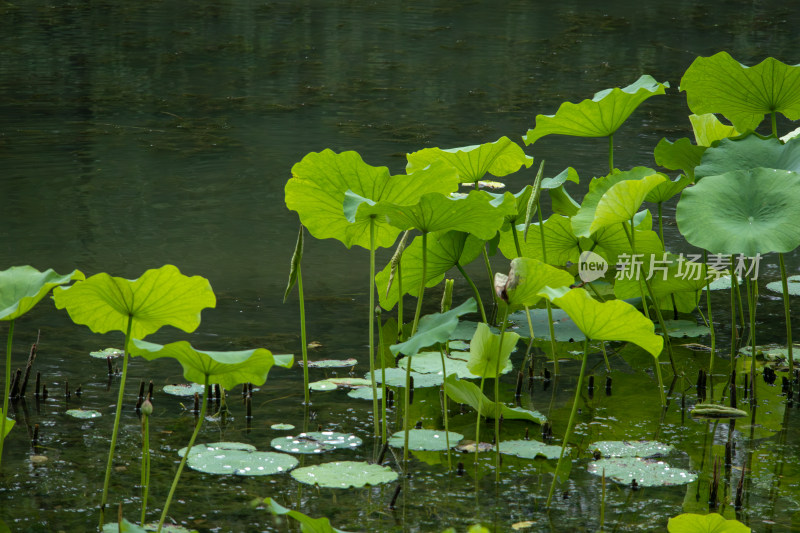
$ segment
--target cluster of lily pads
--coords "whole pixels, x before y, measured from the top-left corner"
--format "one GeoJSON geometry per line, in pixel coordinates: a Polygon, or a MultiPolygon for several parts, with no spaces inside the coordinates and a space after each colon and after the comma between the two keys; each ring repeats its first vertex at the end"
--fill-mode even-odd
{"type": "MultiPolygon", "coordinates": [[[[614,135],[627,119],[648,98],[664,94],[670,85],[646,75],[627,87],[604,90],[577,104],[565,102],[554,115],[537,115],[535,127],[522,136],[526,146],[549,134],[608,138],[608,173],[591,179],[582,202],[575,201],[564,186],[580,181],[573,167],[550,174],[541,162],[534,178],[518,192],[490,192],[505,187],[495,179],[511,180],[533,166],[534,159],[508,137],[479,145],[447,149],[427,148],[406,155],[405,174],[391,175],[387,167],[370,166],[355,152],[314,151],[295,164],[285,188],[286,206],[299,214],[301,225],[287,296],[295,281],[300,285],[302,336],[306,345],[301,270],[303,229],[318,239],[331,238],[369,250],[368,307],[369,382],[372,389],[374,432],[384,442],[397,442],[387,429],[385,386],[398,365],[405,370],[403,422],[405,469],[410,448],[409,405],[412,384],[420,387],[415,365],[434,366],[444,393],[443,428],[447,435],[447,399],[475,407],[477,444],[482,417],[494,419],[497,474],[503,448],[513,446],[499,439],[499,420],[518,414],[532,422],[545,423],[540,415],[503,404],[499,381],[521,336],[509,329],[516,324],[527,325],[528,350],[522,363],[524,369],[534,344],[549,351],[555,373],[560,359],[574,357],[556,344],[557,312],[579,332],[569,340],[584,341],[576,394],[558,458],[560,468],[569,443],[592,342],[599,343],[605,356],[605,342],[632,343],[652,355],[661,403],[668,404],[660,361],[665,353],[674,376],[681,375],[668,334],[676,319],[699,316],[712,335],[708,372],[711,376],[717,350],[711,299],[712,281],[731,289],[731,371],[742,358],[740,329],[745,327],[741,284],[745,287],[751,355],[757,353],[755,320],[759,289],[753,263],[766,254],[778,253],[781,277],[776,289],[784,296],[788,376],[794,376],[789,296],[797,280],[787,277],[784,256],[800,246],[800,129],[779,138],[776,115],[800,120],[800,66],[789,66],[771,57],[751,68],[742,65],[725,52],[696,59],[682,77],[679,90],[686,93],[694,139],[662,140],[654,150],[656,164],[677,176],[642,166],[623,170],[614,167],[614,135]],[[447,285],[441,312],[422,316],[426,291],[440,284],[451,270],[457,268],[473,297],[451,310],[447,285]],[[689,260],[664,241],[663,205],[678,196],[676,218],[680,234],[703,253],[689,260]],[[465,353],[454,352],[448,344],[462,316],[476,313],[481,317],[465,353]],[[467,267],[473,260],[484,263],[491,286],[492,303],[485,303],[467,267]],[[588,279],[578,274],[589,257],[612,267],[588,279]],[[375,251],[395,246],[392,260],[376,273],[375,251]],[[492,258],[499,253],[511,262],[507,273],[494,272],[492,258]],[[540,201],[545,190],[553,212],[545,220],[540,201]],[[412,317],[403,307],[406,294],[417,296],[412,317]],[[494,379],[494,400],[483,393],[485,378],[494,379]],[[769,115],[771,132],[764,136],[755,131],[769,115]],[[628,277],[618,275],[616,265],[628,265],[628,277]],[[697,306],[706,290],[705,314],[697,306]],[[645,202],[656,205],[657,215],[644,206],[645,202]],[[383,322],[381,315],[391,310],[394,316],[383,322]],[[375,341],[375,332],[390,339],[375,341]],[[480,387],[468,382],[479,377],[480,387]]],[[[557,481],[555,476],[546,502],[549,508],[557,481]]],[[[751,383],[755,376],[755,357],[750,357],[751,383]]]]}

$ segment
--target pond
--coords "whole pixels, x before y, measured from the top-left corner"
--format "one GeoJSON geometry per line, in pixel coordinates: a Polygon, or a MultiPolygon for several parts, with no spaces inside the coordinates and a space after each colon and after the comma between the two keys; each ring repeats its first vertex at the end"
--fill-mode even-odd
{"type": "MultiPolygon", "coordinates": [[[[294,165],[311,152],[356,150],[368,164],[404,174],[407,154],[430,147],[450,148],[492,142],[506,135],[518,145],[539,114],[554,114],[562,102],[578,102],[605,88],[628,86],[645,73],[670,84],[665,94],[644,101],[613,137],[615,167],[657,166],[652,152],[661,139],[692,138],[681,77],[695,58],[725,50],[747,66],[772,56],[788,64],[797,63],[799,9],[789,3],[776,9],[749,2],[670,1],[645,9],[635,2],[524,2],[421,3],[201,1],[186,3],[98,1],[93,3],[35,1],[0,5],[0,196],[4,204],[0,234],[0,271],[18,264],[134,279],[167,263],[209,280],[217,305],[202,312],[202,324],[190,334],[165,326],[146,340],[164,345],[181,339],[208,350],[266,349],[302,358],[297,290],[283,303],[299,218],[285,206],[284,189],[294,165]]],[[[494,453],[454,453],[450,470],[446,452],[411,451],[409,475],[390,483],[346,490],[305,486],[286,474],[257,477],[216,475],[185,469],[168,513],[171,519],[198,531],[284,531],[289,524],[252,500],[267,498],[348,531],[464,531],[478,522],[491,530],[570,531],[595,530],[664,531],[669,518],[685,513],[719,512],[759,531],[790,531],[800,523],[800,473],[791,458],[800,454],[796,404],[787,403],[780,386],[757,377],[758,419],[735,422],[694,419],[688,414],[702,396],[695,387],[699,370],[708,368],[708,334],[677,335],[671,347],[682,376],[673,382],[668,359],[660,358],[668,406],[662,407],[651,355],[629,344],[607,343],[608,371],[600,342],[591,343],[587,366],[595,387],[583,382],[570,445],[575,448],[548,512],[546,503],[557,460],[503,455],[498,480],[494,453]],[[696,477],[690,484],[636,488],[591,474],[595,442],[659,440],[675,448],[659,459],[696,477]],[[717,508],[708,505],[716,463],[719,483],[717,508]],[[746,471],[743,505],[735,510],[737,483],[746,471]]],[[[31,345],[39,339],[35,365],[50,396],[12,401],[10,417],[17,421],[4,446],[0,474],[0,518],[11,531],[92,531],[96,526],[120,377],[89,352],[124,345],[123,333],[94,334],[54,307],[49,296],[15,324],[12,368],[24,368],[31,345]],[[77,408],[97,410],[98,418],[76,419],[66,413],[77,408]]],[[[372,401],[351,398],[344,389],[312,393],[312,406],[303,407],[303,368],[273,368],[266,383],[252,393],[250,420],[239,386],[228,391],[229,416],[205,422],[196,442],[236,441],[270,452],[273,439],[310,431],[342,432],[361,438],[361,446],[296,456],[300,467],[331,461],[373,461],[382,448],[373,438],[372,401]]],[[[309,368],[310,380],[364,376],[368,369],[369,251],[306,236],[303,270],[310,360],[356,358],[342,368],[309,368]]],[[[193,399],[167,395],[162,387],[186,381],[178,362],[134,358],[130,364],[110,488],[111,522],[121,501],[126,519],[137,522],[140,505],[141,422],[135,406],[140,383],[155,386],[150,427],[152,470],[148,519],[157,522],[184,447],[194,430],[193,399]]],[[[520,405],[548,417],[554,446],[566,434],[581,365],[581,343],[561,344],[560,374],[550,376],[549,342],[533,346],[533,378],[524,377],[520,405]]],[[[581,179],[568,190],[580,202],[592,177],[608,173],[608,140],[550,135],[523,149],[535,163],[503,180],[512,193],[533,182],[542,159],[549,178],[571,165],[581,179]]],[[[759,277],[758,344],[785,344],[783,300],[765,284],[780,279],[777,253],[764,256],[759,277]]],[[[719,400],[730,368],[730,303],[728,291],[713,291],[718,355],[707,394],[719,400]]],[[[410,415],[426,429],[443,429],[439,387],[416,387],[410,415]]],[[[664,204],[664,236],[674,253],[697,252],[677,230],[675,197],[664,204]]],[[[475,439],[475,408],[450,401],[449,430],[475,439]]],[[[542,439],[542,425],[504,417],[499,440],[542,439]]],[[[526,347],[523,341],[510,357],[514,370],[502,378],[501,399],[511,407],[526,347]]],[[[483,261],[464,266],[488,306],[493,296],[483,261]]],[[[453,268],[455,306],[474,295],[463,274],[453,268]]],[[[389,422],[402,430],[404,388],[397,387],[389,422]]],[[[441,286],[426,292],[423,313],[439,312],[441,286]]],[[[390,448],[383,463],[402,474],[403,448],[390,448]]],[[[789,275],[800,271],[800,252],[784,255],[789,275]]],[[[499,253],[490,260],[494,271],[508,273],[510,262],[499,253]]],[[[394,246],[377,250],[378,271],[390,261],[394,246]]],[[[494,439],[494,420],[481,424],[481,441],[494,439]]],[[[776,127],[782,136],[796,126],[779,114],[776,127]]],[[[549,195],[541,194],[545,218],[553,212],[549,195]]],[[[748,405],[739,367],[739,404],[748,405]]],[[[408,296],[405,314],[408,321],[417,301],[408,296]]],[[[524,319],[511,330],[525,334],[524,319]]],[[[768,119],[757,130],[769,135],[768,119]]]]}

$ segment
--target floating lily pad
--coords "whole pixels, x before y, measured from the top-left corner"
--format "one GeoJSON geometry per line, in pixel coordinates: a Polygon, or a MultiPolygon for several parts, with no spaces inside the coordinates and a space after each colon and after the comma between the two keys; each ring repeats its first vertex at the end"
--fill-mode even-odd
{"type": "Polygon", "coordinates": [[[690,413],[692,417],[697,418],[726,419],[747,417],[748,413],[742,410],[722,405],[705,403],[703,404],[696,404],[690,413]]]}
{"type": "MultiPolygon", "coordinates": [[[[579,342],[585,340],[585,335],[572,320],[566,312],[560,309],[555,308],[551,310],[555,336],[556,340],[562,342],[579,342]]],[[[549,340],[550,338],[548,317],[546,309],[531,309],[530,312],[531,319],[534,329],[535,338],[549,340]]],[[[515,331],[523,337],[530,337],[530,332],[524,310],[513,313],[509,315],[509,320],[515,323],[517,327],[515,331]]]]}
{"type": "Polygon", "coordinates": [[[243,476],[256,476],[269,475],[287,472],[297,466],[298,460],[292,456],[284,453],[243,450],[236,450],[214,449],[190,454],[186,463],[192,469],[211,474],[231,474],[243,476]]]}
{"type": "Polygon", "coordinates": [[[66,414],[75,418],[82,419],[88,419],[97,418],[103,415],[98,411],[94,410],[74,409],[66,410],[66,414]]]}
{"type": "Polygon", "coordinates": [[[296,436],[282,437],[276,438],[271,441],[271,446],[281,451],[291,453],[312,454],[344,448],[352,448],[362,445],[362,440],[354,435],[327,431],[325,432],[314,432],[302,433],[296,436]]]}
{"type": "MultiPolygon", "coordinates": [[[[705,326],[689,320],[665,320],[666,326],[669,336],[681,338],[682,337],[689,337],[691,338],[703,336],[710,334],[709,328],[705,326]]],[[[660,331],[660,325],[656,323],[655,327],[656,331],[660,331]]]]}
{"type": "MultiPolygon", "coordinates": [[[[351,367],[357,364],[357,360],[354,358],[349,358],[347,359],[339,360],[329,359],[331,360],[326,360],[308,361],[308,368],[336,368],[351,367]]],[[[302,366],[302,360],[298,363],[302,366]]]]}
{"type": "MultiPolygon", "coordinates": [[[[784,361],[788,360],[788,347],[772,344],[770,345],[764,345],[756,346],[756,355],[760,356],[769,361],[784,361]]],[[[745,356],[750,357],[752,352],[752,346],[747,346],[740,348],[739,352],[745,356]]],[[[800,359],[800,345],[794,344],[793,356],[795,360],[800,359]]]]}
{"type": "MultiPolygon", "coordinates": [[[[439,374],[424,374],[412,371],[411,375],[413,382],[415,388],[435,387],[440,386],[443,382],[443,377],[439,374]]],[[[406,369],[396,368],[385,368],[386,385],[396,387],[405,387],[406,373],[406,369]]],[[[382,383],[381,370],[375,370],[375,378],[378,383],[382,383]]],[[[370,378],[370,373],[367,373],[366,378],[370,378]]]]}
{"type": "MultiPolygon", "coordinates": [[[[117,523],[105,523],[102,529],[102,533],[128,533],[149,532],[158,530],[158,523],[156,522],[148,524],[143,528],[124,519],[123,518],[122,527],[117,523]]],[[[179,525],[168,525],[164,524],[161,530],[162,533],[197,533],[197,530],[191,530],[179,525]]]]}
{"type": "MultiPolygon", "coordinates": [[[[718,278],[711,282],[709,285],[710,290],[719,290],[730,289],[732,284],[730,276],[725,275],[718,278]]],[[[741,285],[744,281],[740,278],[738,280],[741,285]]],[[[701,290],[705,290],[704,286],[701,290]]]]}
{"type": "Polygon", "coordinates": [[[338,388],[354,388],[371,386],[371,381],[368,379],[343,377],[341,378],[335,377],[310,383],[309,388],[310,390],[319,391],[327,391],[334,390],[338,388]]]}
{"type": "Polygon", "coordinates": [[[354,487],[358,488],[368,485],[375,485],[392,482],[398,478],[398,474],[388,467],[365,462],[341,461],[299,468],[291,473],[292,477],[298,481],[307,484],[330,488],[347,488],[354,487]]]}
{"type": "Polygon", "coordinates": [[[587,468],[590,473],[601,477],[605,471],[605,477],[625,485],[630,485],[634,479],[639,486],[646,487],[680,485],[691,483],[698,477],[694,474],[681,468],[675,468],[663,461],[647,459],[636,457],[601,459],[590,463],[587,468]]]}
{"type": "MultiPolygon", "coordinates": [[[[450,335],[450,340],[457,340],[470,341],[474,335],[479,323],[471,321],[460,320],[454,331],[450,335]]],[[[492,327],[490,328],[493,333],[499,333],[499,329],[492,327]]]]}
{"type": "MultiPolygon", "coordinates": [[[[787,283],[788,293],[793,296],[800,296],[800,275],[795,275],[787,277],[787,283]]],[[[781,294],[783,293],[782,284],[781,280],[773,282],[767,283],[766,287],[770,290],[775,292],[781,294]]]]}
{"type": "MultiPolygon", "coordinates": [[[[192,453],[203,453],[205,452],[238,450],[243,451],[256,451],[256,447],[250,444],[235,442],[222,441],[220,442],[214,442],[194,445],[192,448],[192,453]]],[[[183,457],[188,447],[184,447],[179,449],[177,453],[179,457],[183,457]]]]}
{"type": "Polygon", "coordinates": [[[469,350],[469,343],[461,340],[455,340],[448,343],[448,349],[455,351],[465,351],[469,350]]]}
{"type": "Polygon", "coordinates": [[[191,383],[189,384],[177,384],[167,385],[162,388],[164,392],[171,395],[185,397],[193,397],[195,393],[202,395],[205,393],[203,384],[191,383]]]}
{"type": "Polygon", "coordinates": [[[112,359],[124,356],[123,355],[123,350],[115,348],[106,348],[102,350],[90,352],[89,355],[94,358],[102,359],[106,359],[110,356],[112,359]]]}
{"type": "MultiPolygon", "coordinates": [[[[447,450],[447,438],[449,437],[450,448],[455,446],[465,437],[458,433],[427,429],[411,429],[409,432],[409,449],[416,451],[440,451],[447,450]]],[[[401,448],[404,446],[404,431],[398,431],[389,440],[389,444],[394,447],[401,448]]]]}
{"type": "Polygon", "coordinates": [[[639,457],[646,458],[666,455],[674,450],[674,446],[653,441],[599,441],[589,445],[588,450],[599,452],[604,458],[613,457],[639,457]]]}
{"type": "Polygon", "coordinates": [[[751,528],[735,519],[726,519],[718,513],[712,513],[705,515],[690,513],[685,513],[669,519],[667,529],[669,533],[752,533],[751,528]]]}
{"type": "Polygon", "coordinates": [[[549,445],[533,440],[511,440],[507,441],[501,441],[499,449],[502,454],[514,455],[522,458],[533,459],[540,456],[549,459],[559,459],[561,452],[561,446],[549,445]]]}
{"type": "Polygon", "coordinates": [[[278,423],[276,424],[272,424],[270,427],[275,430],[291,430],[295,428],[295,426],[291,424],[285,423],[278,423]]]}
{"type": "MultiPolygon", "coordinates": [[[[435,374],[442,375],[443,371],[442,367],[441,354],[438,352],[421,352],[413,356],[412,361],[412,371],[425,374],[435,374]]],[[[445,355],[445,364],[448,375],[454,374],[460,379],[476,379],[480,377],[470,372],[467,366],[470,355],[468,352],[451,352],[450,356],[445,355]]],[[[508,374],[514,367],[509,359],[501,371],[501,374],[508,374]]],[[[405,369],[409,358],[405,357],[398,362],[398,367],[405,369]]]]}
{"type": "Polygon", "coordinates": [[[478,445],[476,445],[475,441],[463,441],[455,446],[455,450],[464,453],[475,453],[477,447],[479,448],[479,452],[487,452],[493,450],[494,448],[493,444],[485,442],[482,442],[478,445]]]}
{"type": "MultiPolygon", "coordinates": [[[[373,392],[371,387],[360,387],[350,390],[347,394],[349,398],[372,400],[373,398],[373,392]]],[[[380,400],[383,396],[383,391],[381,387],[376,389],[376,398],[380,400]]]]}

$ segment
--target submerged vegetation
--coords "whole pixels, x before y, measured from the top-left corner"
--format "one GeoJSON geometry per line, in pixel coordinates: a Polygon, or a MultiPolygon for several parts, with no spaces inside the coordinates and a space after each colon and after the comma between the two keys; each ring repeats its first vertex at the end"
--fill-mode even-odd
{"type": "MultiPolygon", "coordinates": [[[[398,482],[386,509],[404,505],[416,459],[437,467],[446,478],[468,474],[476,484],[490,472],[496,484],[523,464],[536,464],[541,482],[528,489],[536,521],[558,506],[578,470],[602,479],[591,528],[605,526],[606,485],[610,479],[622,490],[686,484],[685,512],[656,526],[673,531],[748,531],[748,494],[780,481],[784,458],[772,473],[754,464],[755,441],[779,435],[799,384],[794,368],[790,295],[795,291],[783,257],[800,246],[800,128],[779,138],[777,115],[800,120],[800,66],[788,66],[772,58],[747,68],[723,52],[693,61],[678,88],[686,94],[694,138],[664,139],[654,148],[655,162],[667,172],[639,166],[627,170],[614,167],[614,137],[635,110],[671,87],[646,75],[627,87],[604,90],[577,104],[565,102],[554,115],[540,115],[522,140],[529,146],[548,134],[608,138],[608,155],[580,203],[571,197],[566,182],[580,182],[574,168],[550,171],[509,138],[451,149],[427,148],[408,154],[404,175],[367,164],[357,152],[314,151],[295,164],[285,189],[286,207],[298,213],[301,225],[284,300],[298,287],[305,419],[301,433],[271,440],[276,452],[263,452],[248,444],[224,442],[196,444],[216,384],[219,417],[226,417],[226,392],[241,385],[249,413],[253,387],[263,386],[272,366],[291,367],[293,357],[262,348],[224,352],[199,350],[183,340],[162,345],[142,340],[168,324],[189,333],[199,327],[201,311],[217,304],[208,280],[184,276],[172,265],[148,271],[135,281],[100,273],[86,279],[78,270],[65,276],[18,266],[0,273],[0,318],[9,322],[3,410],[0,414],[0,461],[3,438],[15,438],[14,420],[7,418],[9,400],[20,396],[11,385],[10,355],[15,321],[53,289],[55,306],[96,333],[115,331],[125,334],[115,420],[98,509],[100,526],[122,531],[163,530],[185,465],[206,473],[244,476],[290,474],[298,483],[341,489],[398,482]],[[150,474],[150,404],[144,403],[141,512],[138,527],[108,505],[123,498],[110,486],[129,357],[172,358],[183,366],[185,380],[199,384],[203,397],[194,391],[196,421],[188,446],[183,450],[156,527],[146,525],[150,474]],[[317,239],[332,238],[368,250],[368,312],[364,318],[368,371],[363,377],[333,377],[310,383],[309,367],[355,366],[355,361],[309,361],[302,270],[305,231],[317,239]],[[308,430],[311,392],[349,388],[372,403],[372,442],[349,434],[308,430]],[[777,254],[780,278],[769,285],[783,297],[786,344],[768,349],[760,345],[756,314],[768,254],[777,254]],[[603,429],[624,423],[580,411],[595,395],[595,378],[605,374],[605,402],[660,403],[660,418],[623,428],[624,442],[607,439],[603,429]],[[680,438],[660,430],[672,402],[680,400],[681,415],[703,425],[715,449],[680,449],[680,438]],[[580,365],[570,405],[555,407],[558,375],[571,360],[580,365]],[[677,197],[677,228],[697,253],[684,253],[688,245],[664,240],[663,205],[677,197]],[[304,458],[372,444],[370,461],[301,462],[304,458]],[[544,415],[534,408],[531,393],[535,381],[554,381],[550,408],[544,415]],[[618,365],[637,376],[637,389],[613,395],[612,374],[618,365]],[[710,336],[710,347],[695,342],[700,358],[673,343],[686,330],[690,337],[710,336]],[[517,192],[492,192],[517,175],[530,182],[517,192]],[[391,261],[378,272],[376,250],[395,247],[391,261]],[[453,303],[453,268],[469,299],[453,303]],[[685,390],[696,388],[696,405],[685,405],[685,390]],[[720,349],[722,331],[730,331],[729,350],[720,349]],[[438,312],[422,312],[442,294],[438,312]],[[712,290],[727,291],[724,309],[712,290]],[[690,469],[669,464],[689,456],[690,469]],[[754,131],[769,117],[768,135],[754,131]],[[485,279],[474,279],[468,271],[485,270],[485,279]],[[404,306],[406,298],[415,298],[412,315],[404,306]],[[544,214],[542,196],[549,197],[551,212],[544,214]]],[[[252,505],[300,522],[304,531],[335,531],[328,518],[311,518],[299,510],[279,504],[274,495],[254,501],[252,505]]],[[[534,519],[513,524],[517,530],[532,526],[534,519]]]]}

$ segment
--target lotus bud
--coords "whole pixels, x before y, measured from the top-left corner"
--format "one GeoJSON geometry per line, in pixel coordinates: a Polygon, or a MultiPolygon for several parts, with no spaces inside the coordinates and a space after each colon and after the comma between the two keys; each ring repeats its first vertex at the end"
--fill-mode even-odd
{"type": "Polygon", "coordinates": [[[149,399],[150,398],[146,399],[145,399],[141,405],[141,413],[147,416],[151,415],[153,411],[153,406],[149,399]]]}

